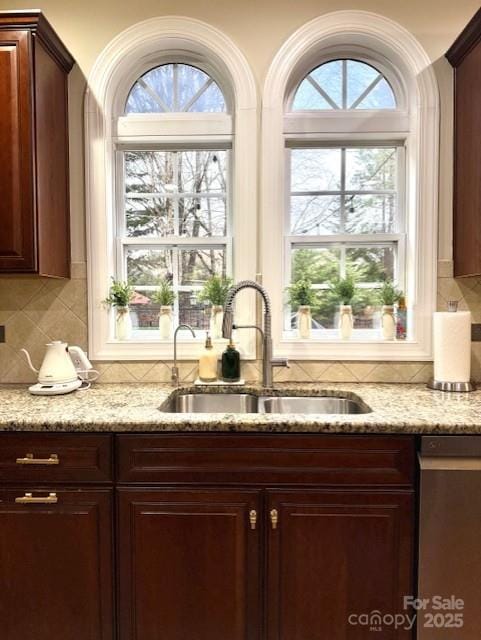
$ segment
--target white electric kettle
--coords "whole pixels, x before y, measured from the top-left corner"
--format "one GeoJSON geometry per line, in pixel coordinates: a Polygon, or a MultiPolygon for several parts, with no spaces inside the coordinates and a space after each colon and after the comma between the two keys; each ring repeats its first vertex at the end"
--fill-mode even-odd
{"type": "Polygon", "coordinates": [[[29,387],[29,391],[35,395],[56,395],[68,393],[82,386],[82,380],[79,374],[87,374],[92,370],[92,366],[82,349],[76,346],[68,346],[66,342],[56,341],[46,344],[47,349],[41,366],[39,370],[34,367],[27,349],[20,349],[25,353],[30,368],[38,374],[38,383],[29,387]]]}

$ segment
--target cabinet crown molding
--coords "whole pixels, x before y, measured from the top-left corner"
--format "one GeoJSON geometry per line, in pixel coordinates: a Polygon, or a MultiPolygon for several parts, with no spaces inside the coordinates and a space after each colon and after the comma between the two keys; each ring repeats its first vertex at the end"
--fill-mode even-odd
{"type": "Polygon", "coordinates": [[[471,50],[481,39],[481,9],[479,9],[454,42],[446,53],[445,56],[453,67],[457,68],[471,50]]]}
{"type": "Polygon", "coordinates": [[[13,30],[28,30],[39,38],[51,54],[67,73],[71,70],[75,62],[73,57],[56,34],[52,26],[40,10],[29,10],[25,11],[17,10],[12,11],[0,11],[0,31],[13,30]]]}

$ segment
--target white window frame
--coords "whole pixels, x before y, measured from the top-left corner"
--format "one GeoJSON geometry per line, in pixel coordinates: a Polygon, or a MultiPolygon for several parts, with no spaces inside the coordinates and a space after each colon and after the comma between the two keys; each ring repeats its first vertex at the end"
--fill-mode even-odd
{"type": "MultiPolygon", "coordinates": [[[[149,360],[172,359],[173,343],[153,339],[117,341],[112,331],[112,316],[101,302],[108,294],[111,276],[117,272],[119,249],[115,240],[119,193],[115,182],[116,168],[116,150],[144,144],[145,148],[188,145],[193,137],[199,147],[231,146],[232,234],[233,238],[232,265],[236,280],[256,278],[257,150],[257,99],[255,81],[245,58],[235,44],[219,30],[205,23],[187,18],[173,16],[154,18],[134,25],[117,36],[99,56],[89,77],[85,102],[87,229],[89,326],[89,356],[95,360],[149,360]],[[123,116],[126,97],[137,78],[152,67],[173,61],[199,66],[217,82],[226,100],[228,113],[167,113],[123,116]]],[[[252,324],[255,317],[255,298],[247,295],[238,306],[237,316],[239,324],[252,324]]],[[[180,338],[178,353],[180,359],[195,359],[199,352],[199,339],[180,338]]],[[[248,359],[255,358],[255,336],[252,330],[238,335],[243,356],[248,359]]]]}
{"type": "Polygon", "coordinates": [[[432,315],[436,302],[436,275],[439,126],[439,97],[434,73],[428,56],[414,37],[397,23],[376,14],[360,11],[338,11],[323,16],[304,25],[287,40],[275,56],[267,75],[263,92],[262,129],[261,258],[263,281],[272,296],[274,348],[277,354],[305,360],[432,360],[432,315]],[[410,322],[413,329],[410,340],[393,342],[358,337],[345,342],[336,337],[304,340],[283,335],[284,283],[279,274],[284,272],[286,257],[283,217],[286,207],[286,173],[285,147],[304,142],[340,143],[348,137],[350,142],[392,141],[405,146],[406,164],[406,238],[403,259],[406,265],[405,289],[410,307],[410,322]],[[288,112],[293,93],[307,73],[324,62],[338,57],[347,57],[364,61],[378,69],[386,76],[396,95],[399,107],[394,110],[353,110],[339,118],[339,111],[320,111],[288,112]]]}

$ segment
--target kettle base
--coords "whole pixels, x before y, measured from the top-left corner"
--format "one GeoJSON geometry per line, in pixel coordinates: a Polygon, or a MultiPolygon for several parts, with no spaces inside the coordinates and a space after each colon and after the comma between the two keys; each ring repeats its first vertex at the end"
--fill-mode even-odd
{"type": "Polygon", "coordinates": [[[72,381],[64,383],[52,384],[42,384],[38,383],[33,385],[28,388],[29,392],[33,395],[41,395],[45,396],[54,395],[62,395],[67,394],[78,389],[82,385],[82,381],[79,379],[77,379],[72,381]]]}

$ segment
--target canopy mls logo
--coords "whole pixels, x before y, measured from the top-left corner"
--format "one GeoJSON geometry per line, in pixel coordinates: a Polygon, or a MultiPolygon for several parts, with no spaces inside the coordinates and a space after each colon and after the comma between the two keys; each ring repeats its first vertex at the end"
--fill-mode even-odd
{"type": "Polygon", "coordinates": [[[370,631],[376,632],[380,632],[387,628],[401,629],[411,631],[415,623],[417,614],[398,613],[396,614],[383,614],[378,610],[374,610],[370,612],[362,614],[351,614],[348,619],[348,623],[352,626],[360,626],[369,628],[370,631]]]}
{"type": "Polygon", "coordinates": [[[404,613],[384,613],[378,609],[362,614],[353,613],[348,616],[348,625],[368,628],[372,632],[381,632],[388,628],[411,631],[418,619],[420,626],[427,628],[462,628],[464,623],[463,613],[464,607],[464,601],[454,596],[445,597],[437,595],[428,598],[416,598],[412,596],[404,596],[403,602],[404,613]],[[409,613],[409,609],[414,611],[409,613]]]}

